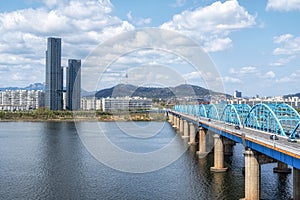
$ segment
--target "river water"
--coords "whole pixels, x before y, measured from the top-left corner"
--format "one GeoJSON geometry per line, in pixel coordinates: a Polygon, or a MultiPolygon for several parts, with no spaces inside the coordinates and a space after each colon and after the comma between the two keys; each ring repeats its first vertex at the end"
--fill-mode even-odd
{"type": "MultiPolygon", "coordinates": [[[[233,156],[225,157],[225,165],[231,169],[225,173],[213,173],[209,170],[213,162],[213,153],[204,158],[200,159],[195,153],[197,149],[193,146],[189,147],[186,145],[187,141],[182,139],[168,123],[158,122],[152,122],[153,126],[149,126],[148,122],[138,122],[134,124],[125,122],[120,123],[106,122],[50,122],[1,122],[0,127],[0,199],[146,199],[238,199],[244,197],[244,177],[241,170],[244,165],[243,147],[238,144],[234,146],[233,156]],[[104,139],[108,139],[118,150],[136,155],[142,155],[145,160],[135,160],[134,156],[129,159],[126,154],[114,152],[102,142],[104,139]],[[90,141],[94,141],[94,146],[97,142],[100,153],[95,153],[90,141]],[[104,134],[97,135],[94,127],[99,127],[104,134]],[[153,135],[152,127],[161,127],[156,130],[153,135]],[[152,152],[161,153],[151,155],[152,152]],[[172,158],[169,163],[168,158],[172,158]],[[119,159],[116,155],[120,155],[119,159]]],[[[261,166],[261,199],[292,199],[292,174],[286,175],[273,174],[274,163],[261,166]]]]}

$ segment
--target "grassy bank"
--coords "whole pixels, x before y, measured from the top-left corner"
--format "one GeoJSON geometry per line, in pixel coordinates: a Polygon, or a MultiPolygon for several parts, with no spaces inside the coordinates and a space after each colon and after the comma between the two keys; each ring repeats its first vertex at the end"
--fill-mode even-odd
{"type": "Polygon", "coordinates": [[[38,110],[26,111],[0,111],[0,121],[165,121],[166,119],[163,113],[151,113],[144,111],[126,111],[128,112],[120,111],[112,113],[111,112],[93,111],[53,111],[46,109],[36,109],[38,110]]]}

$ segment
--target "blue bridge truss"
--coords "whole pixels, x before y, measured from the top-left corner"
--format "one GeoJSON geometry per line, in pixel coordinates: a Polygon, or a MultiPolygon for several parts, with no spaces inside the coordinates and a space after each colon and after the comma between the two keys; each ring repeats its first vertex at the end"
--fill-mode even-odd
{"type": "Polygon", "coordinates": [[[292,138],[300,137],[300,116],[298,112],[292,107],[284,103],[274,104],[267,104],[261,103],[255,105],[251,108],[248,104],[214,104],[186,105],[175,105],[174,110],[178,112],[195,116],[222,121],[225,123],[233,124],[237,126],[243,126],[275,134],[292,138]]]}

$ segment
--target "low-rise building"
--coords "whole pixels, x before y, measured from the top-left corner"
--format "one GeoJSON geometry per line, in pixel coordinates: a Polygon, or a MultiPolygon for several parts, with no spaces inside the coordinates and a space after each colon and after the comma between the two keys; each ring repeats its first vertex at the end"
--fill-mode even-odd
{"type": "Polygon", "coordinates": [[[102,109],[101,100],[102,99],[98,99],[94,97],[82,97],[81,100],[81,110],[100,110],[102,109]]]}
{"type": "Polygon", "coordinates": [[[84,110],[99,110],[106,111],[127,110],[134,110],[145,109],[147,110],[152,109],[152,99],[143,98],[137,97],[126,97],[106,98],[98,99],[94,97],[82,97],[81,100],[81,109],[84,110]]]}
{"type": "Polygon", "coordinates": [[[151,99],[136,97],[117,97],[115,98],[103,98],[102,101],[102,110],[105,111],[127,110],[136,110],[143,109],[148,110],[152,108],[152,101],[151,99]]]}
{"type": "Polygon", "coordinates": [[[260,97],[246,98],[239,98],[227,99],[227,103],[232,104],[248,104],[251,106],[252,106],[259,103],[267,103],[265,104],[272,103],[285,103],[295,108],[300,108],[300,102],[299,97],[291,97],[285,98],[282,96],[277,96],[273,97],[264,97],[258,98],[260,97]]]}
{"type": "Polygon", "coordinates": [[[0,110],[8,110],[12,111],[17,110],[27,110],[36,109],[44,106],[44,93],[40,90],[6,90],[4,91],[0,91],[0,110]]]}

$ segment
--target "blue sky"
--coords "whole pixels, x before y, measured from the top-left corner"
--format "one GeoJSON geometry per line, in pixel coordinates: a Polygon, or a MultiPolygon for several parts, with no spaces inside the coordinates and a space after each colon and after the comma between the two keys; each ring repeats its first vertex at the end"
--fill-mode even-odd
{"type": "MultiPolygon", "coordinates": [[[[220,74],[226,92],[232,94],[234,90],[242,91],[245,96],[253,96],[257,94],[263,96],[281,95],[300,92],[300,0],[238,0],[222,1],[200,0],[166,0],[162,1],[120,0],[87,0],[11,0],[0,3],[0,86],[25,86],[31,83],[44,81],[46,38],[50,36],[62,37],[63,42],[62,65],[66,65],[68,58],[87,60],[89,54],[103,42],[120,34],[149,27],[155,27],[177,32],[193,40],[208,53],[220,74]]],[[[153,52],[141,52],[136,55],[131,55],[127,58],[117,64],[131,66],[138,64],[144,66],[152,62],[152,58],[156,58],[155,64],[172,65],[182,74],[186,82],[203,86],[199,81],[202,77],[202,73],[192,72],[186,68],[184,63],[174,56],[154,56],[153,52]]],[[[112,85],[117,82],[112,79],[108,79],[112,85]]],[[[112,77],[117,77],[116,72],[112,77]]],[[[109,86],[109,83],[102,86],[109,86]]]]}

